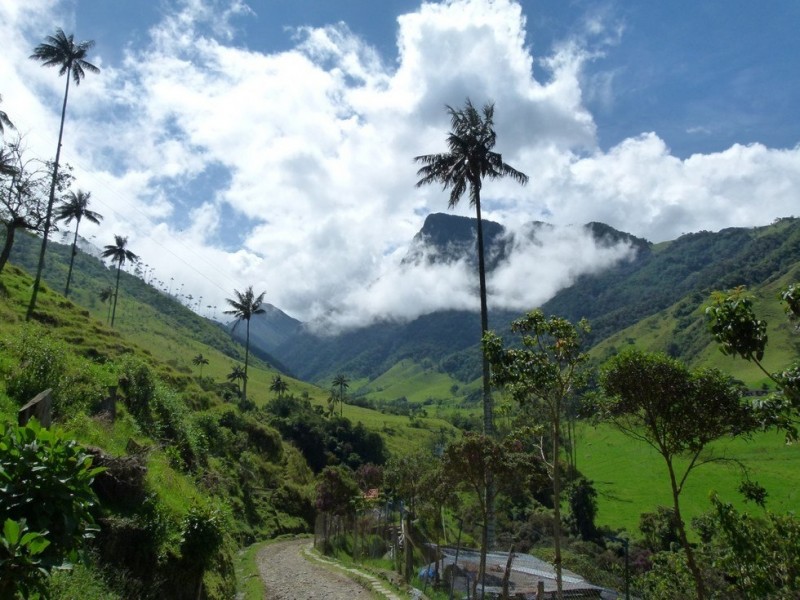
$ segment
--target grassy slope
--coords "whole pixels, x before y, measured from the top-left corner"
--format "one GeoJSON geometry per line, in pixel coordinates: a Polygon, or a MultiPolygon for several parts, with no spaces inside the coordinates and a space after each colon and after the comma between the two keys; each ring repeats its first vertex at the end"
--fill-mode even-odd
{"type": "MultiPolygon", "coordinates": [[[[671,506],[672,502],[667,471],[662,458],[649,446],[630,439],[608,426],[594,427],[582,424],[579,432],[578,467],[587,477],[595,482],[599,495],[598,523],[637,532],[640,513],[653,511],[657,505],[671,506]]],[[[733,440],[716,443],[713,448],[713,456],[737,458],[750,470],[750,477],[768,489],[767,507],[776,512],[800,511],[800,448],[785,445],[782,434],[762,433],[749,440],[733,440]]],[[[742,508],[741,496],[736,490],[742,479],[741,470],[733,463],[715,463],[700,467],[690,475],[681,500],[685,518],[689,519],[709,510],[708,496],[713,489],[725,499],[742,508]]]]}
{"type": "MultiPolygon", "coordinates": [[[[45,286],[40,294],[40,312],[66,314],[78,313],[79,319],[60,315],[53,335],[69,342],[81,353],[112,357],[133,352],[146,356],[159,365],[162,376],[173,382],[190,379],[199,374],[198,368],[192,364],[192,358],[201,352],[210,361],[203,369],[203,376],[223,382],[234,365],[243,363],[244,351],[218,323],[197,315],[176,301],[127,273],[122,272],[119,299],[114,329],[104,326],[109,307],[96,299],[97,293],[109,283],[112,273],[91,257],[79,252],[73,286],[75,304],[45,286]]],[[[408,417],[383,414],[360,407],[344,405],[343,414],[355,423],[362,421],[367,428],[384,433],[391,452],[405,452],[418,445],[430,445],[441,436],[442,429],[452,435],[453,427],[445,421],[433,418],[419,419],[417,427],[411,427],[408,417]]],[[[269,387],[274,376],[281,373],[251,353],[247,396],[261,407],[272,397],[269,387]]],[[[30,285],[24,272],[9,264],[2,278],[15,294],[13,301],[19,308],[3,322],[20,323],[24,317],[30,285]]],[[[299,396],[307,396],[314,405],[326,407],[329,391],[308,383],[280,374],[289,386],[289,393],[299,396]]],[[[61,261],[68,258],[65,247],[51,243],[52,256],[47,274],[55,288],[60,290],[60,280],[67,278],[61,261]]]]}
{"type": "MultiPolygon", "coordinates": [[[[579,469],[596,482],[601,493],[599,523],[625,527],[630,531],[637,530],[639,513],[652,510],[657,505],[672,505],[666,469],[660,456],[648,446],[629,439],[607,426],[596,427],[582,426],[579,445],[579,469]]],[[[715,455],[740,459],[750,471],[750,477],[769,490],[767,507],[779,512],[800,510],[800,447],[784,445],[783,434],[771,432],[756,435],[751,441],[735,440],[717,443],[713,449],[715,455]]],[[[756,297],[755,310],[758,317],[767,320],[769,341],[764,361],[767,370],[776,371],[797,359],[798,334],[787,321],[778,297],[779,290],[797,277],[795,267],[789,273],[753,290],[756,297]]],[[[696,303],[685,300],[608,338],[593,348],[591,354],[600,363],[613,352],[631,346],[651,351],[665,351],[670,341],[684,333],[675,314],[683,302],[696,303]]],[[[741,497],[736,490],[742,478],[741,471],[735,465],[711,464],[700,468],[690,475],[683,500],[689,518],[707,510],[709,492],[715,490],[741,508],[741,497]]],[[[691,364],[715,367],[743,381],[752,389],[757,389],[770,380],[754,365],[744,360],[722,355],[706,330],[702,306],[697,306],[691,314],[697,349],[691,364]]]]}

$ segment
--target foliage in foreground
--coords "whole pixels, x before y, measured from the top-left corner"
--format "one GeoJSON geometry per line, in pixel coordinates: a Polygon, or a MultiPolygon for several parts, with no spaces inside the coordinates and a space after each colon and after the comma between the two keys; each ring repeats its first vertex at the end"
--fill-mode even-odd
{"type": "Polygon", "coordinates": [[[47,430],[32,421],[22,427],[0,423],[0,512],[5,518],[0,543],[0,597],[10,597],[11,590],[17,590],[26,595],[33,589],[40,589],[44,577],[54,568],[77,561],[86,541],[97,532],[93,512],[97,504],[97,498],[91,486],[93,478],[104,469],[92,468],[92,457],[80,446],[57,430],[47,430]]]}

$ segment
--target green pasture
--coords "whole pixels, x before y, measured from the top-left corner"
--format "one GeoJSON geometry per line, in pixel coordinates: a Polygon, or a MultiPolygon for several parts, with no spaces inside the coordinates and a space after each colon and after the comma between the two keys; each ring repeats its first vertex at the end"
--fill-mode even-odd
{"type": "MultiPolygon", "coordinates": [[[[672,503],[668,473],[663,459],[648,445],[628,438],[608,425],[595,427],[587,424],[578,424],[578,469],[594,482],[598,493],[598,524],[637,532],[640,513],[654,511],[658,505],[670,507],[672,503]]],[[[748,469],[750,478],[768,490],[766,507],[775,512],[800,511],[800,447],[786,445],[781,434],[771,432],[757,434],[750,440],[737,439],[718,442],[711,447],[708,457],[737,459],[748,469]]],[[[752,504],[745,504],[737,489],[743,477],[741,467],[730,461],[720,461],[698,467],[690,474],[681,498],[682,511],[687,522],[710,509],[709,494],[716,490],[725,501],[732,502],[737,508],[760,512],[760,508],[752,504]]]]}

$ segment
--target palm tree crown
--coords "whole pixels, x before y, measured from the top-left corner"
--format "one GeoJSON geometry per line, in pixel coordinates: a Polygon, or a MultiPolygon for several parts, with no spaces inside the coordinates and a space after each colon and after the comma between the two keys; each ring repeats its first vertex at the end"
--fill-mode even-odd
{"type": "Polygon", "coordinates": [[[51,184],[36,275],[34,281],[32,293],[25,320],[30,320],[36,305],[36,301],[42,274],[55,196],[63,134],[69,90],[70,78],[78,85],[85,76],[86,71],[98,73],[100,69],[86,60],[87,53],[94,45],[94,41],[86,41],[75,43],[73,35],[66,35],[61,28],[57,28],[55,34],[47,37],[45,41],[37,46],[30,58],[41,62],[43,66],[59,68],[59,75],[66,75],[66,81],[62,107],[60,126],[51,184]]]}
{"type": "Polygon", "coordinates": [[[87,53],[94,45],[94,40],[88,40],[75,43],[73,34],[66,35],[62,28],[56,28],[55,35],[47,36],[46,41],[37,46],[30,58],[41,62],[43,66],[59,67],[59,76],[71,76],[75,84],[79,85],[81,80],[85,77],[85,72],[99,73],[100,69],[86,60],[87,53]]]}
{"type": "Polygon", "coordinates": [[[92,223],[99,224],[103,217],[98,213],[88,209],[89,199],[92,193],[79,190],[76,192],[69,192],[64,203],[59,206],[56,212],[56,221],[63,221],[68,224],[75,219],[76,225],[67,280],[64,295],[68,298],[74,259],[77,252],[76,247],[80,222],[83,218],[92,223]]]}
{"type": "Polygon", "coordinates": [[[113,262],[117,262],[117,272],[113,306],[111,321],[112,328],[115,321],[115,315],[117,303],[121,268],[128,261],[135,261],[139,257],[131,251],[127,249],[127,237],[115,235],[115,244],[106,245],[101,255],[105,258],[111,258],[113,262]]]}
{"type": "MultiPolygon", "coordinates": [[[[4,134],[5,130],[5,126],[11,129],[16,129],[5,111],[0,110],[0,134],[4,134]]],[[[2,95],[0,95],[0,104],[2,101],[2,95]]]]}
{"type": "Polygon", "coordinates": [[[449,209],[455,207],[469,187],[470,206],[478,206],[480,202],[480,194],[483,178],[493,179],[509,177],[523,185],[527,183],[528,176],[503,162],[501,154],[491,151],[497,141],[493,123],[494,105],[490,103],[484,106],[482,117],[468,98],[463,109],[446,108],[451,118],[451,130],[446,141],[450,152],[417,156],[414,160],[425,165],[419,169],[417,174],[420,178],[416,185],[418,187],[433,183],[441,183],[445,190],[450,189],[449,209]]]}
{"type": "Polygon", "coordinates": [[[275,392],[278,398],[281,399],[288,389],[288,385],[286,381],[282,379],[281,375],[277,375],[273,377],[269,390],[275,392]]]}
{"type": "Polygon", "coordinates": [[[234,291],[235,299],[226,299],[226,301],[232,308],[223,312],[235,316],[234,330],[243,319],[247,323],[246,330],[245,358],[244,375],[242,393],[242,399],[246,401],[247,381],[247,373],[249,361],[249,347],[250,321],[252,316],[258,314],[262,314],[266,311],[261,307],[266,292],[261,292],[257,297],[254,293],[251,285],[244,292],[234,291]]]}

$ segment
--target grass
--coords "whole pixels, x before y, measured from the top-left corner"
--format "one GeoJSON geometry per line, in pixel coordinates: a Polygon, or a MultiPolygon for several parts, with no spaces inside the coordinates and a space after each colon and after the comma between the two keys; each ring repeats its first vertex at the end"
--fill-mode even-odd
{"type": "Polygon", "coordinates": [[[236,574],[237,588],[237,600],[263,600],[266,596],[266,590],[260,575],[257,560],[258,553],[266,546],[278,540],[272,540],[267,542],[262,542],[251,545],[238,551],[235,557],[235,562],[234,566],[236,574]]]}
{"type": "MultiPolygon", "coordinates": [[[[578,434],[578,468],[590,479],[594,481],[599,494],[597,523],[638,533],[639,514],[652,511],[658,506],[671,506],[672,502],[667,469],[661,456],[645,444],[629,438],[607,425],[596,427],[581,423],[578,434]]],[[[800,453],[796,447],[784,445],[782,435],[774,433],[759,433],[750,441],[739,439],[718,442],[712,446],[713,456],[735,458],[741,461],[750,472],[750,477],[768,490],[767,508],[775,512],[783,513],[800,509],[800,453]]],[[[741,510],[745,505],[737,489],[742,479],[742,471],[732,463],[719,462],[699,467],[689,477],[680,500],[686,521],[710,510],[709,495],[714,490],[741,510]]],[[[747,506],[748,510],[761,510],[751,504],[747,506]]]]}

